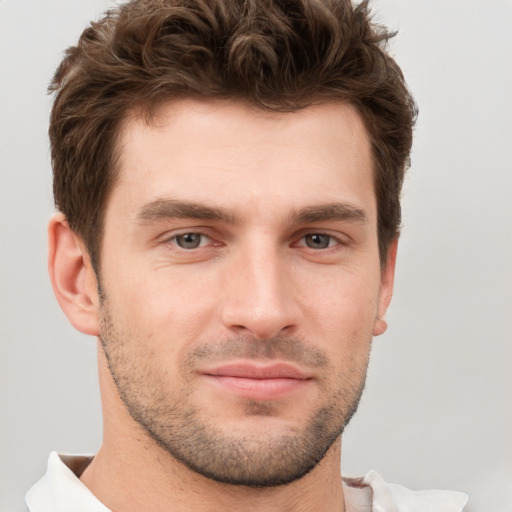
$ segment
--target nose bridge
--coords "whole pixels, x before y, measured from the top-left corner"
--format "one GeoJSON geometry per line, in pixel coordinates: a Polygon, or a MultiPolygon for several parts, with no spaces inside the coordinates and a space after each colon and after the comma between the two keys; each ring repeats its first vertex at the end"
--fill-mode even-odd
{"type": "Polygon", "coordinates": [[[227,277],[223,316],[226,327],[239,331],[249,332],[259,338],[269,338],[277,335],[284,329],[290,329],[296,321],[294,298],[291,289],[290,277],[285,255],[281,249],[266,236],[260,236],[245,245],[236,256],[236,260],[227,277]]]}

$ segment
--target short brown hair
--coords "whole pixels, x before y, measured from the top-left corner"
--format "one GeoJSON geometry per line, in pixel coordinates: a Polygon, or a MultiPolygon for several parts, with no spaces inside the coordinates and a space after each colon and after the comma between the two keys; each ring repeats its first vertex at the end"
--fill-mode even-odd
{"type": "Polygon", "coordinates": [[[107,200],[116,178],[116,142],[121,123],[129,110],[138,105],[149,119],[154,107],[165,101],[186,97],[240,99],[265,110],[288,112],[302,109],[316,102],[337,100],[351,103],[360,111],[370,137],[375,165],[375,178],[378,207],[378,232],[381,261],[385,260],[388,246],[399,233],[401,218],[400,193],[412,143],[412,130],[416,115],[416,106],[406,86],[400,69],[385,50],[390,33],[371,22],[368,1],[354,7],[350,0],[133,0],[108,12],[97,22],[93,22],[82,34],[77,45],[69,48],[48,89],[57,92],[51,116],[50,135],[56,207],[65,214],[71,228],[83,238],[94,267],[98,273],[103,221],[107,200]]]}

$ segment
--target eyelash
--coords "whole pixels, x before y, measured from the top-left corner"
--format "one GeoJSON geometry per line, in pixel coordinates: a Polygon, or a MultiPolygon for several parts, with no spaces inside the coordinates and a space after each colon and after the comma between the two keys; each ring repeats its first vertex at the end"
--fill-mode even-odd
{"type": "MultiPolygon", "coordinates": [[[[347,245],[347,243],[335,236],[328,233],[318,232],[309,232],[303,234],[298,240],[290,245],[293,247],[304,247],[316,251],[325,251],[329,249],[333,249],[334,247],[347,245]],[[328,238],[326,247],[310,247],[307,243],[308,237],[326,237],[328,238]],[[304,241],[304,244],[298,243],[304,241]]],[[[211,236],[203,232],[197,231],[190,231],[172,235],[166,242],[176,246],[183,251],[191,251],[197,249],[205,248],[205,240],[213,240],[211,236]],[[178,239],[182,237],[190,236],[190,235],[199,237],[199,242],[197,246],[193,247],[183,247],[178,243],[178,239]]],[[[215,244],[212,245],[220,245],[219,243],[215,244]]]]}
{"type": "Polygon", "coordinates": [[[307,233],[300,237],[299,241],[304,240],[304,245],[298,245],[303,246],[313,250],[318,250],[323,251],[334,248],[334,247],[342,245],[347,245],[340,238],[335,236],[328,233],[316,232],[310,232],[312,233],[307,233]],[[307,243],[307,239],[314,237],[328,237],[328,243],[326,247],[310,247],[307,243]]]}
{"type": "Polygon", "coordinates": [[[197,231],[190,231],[176,234],[167,240],[167,242],[177,246],[178,247],[183,250],[186,251],[192,250],[204,247],[203,241],[206,239],[211,240],[213,239],[205,233],[197,231]],[[190,235],[196,236],[200,237],[199,244],[197,247],[191,247],[189,248],[179,246],[178,240],[179,238],[188,236],[190,235]]]}

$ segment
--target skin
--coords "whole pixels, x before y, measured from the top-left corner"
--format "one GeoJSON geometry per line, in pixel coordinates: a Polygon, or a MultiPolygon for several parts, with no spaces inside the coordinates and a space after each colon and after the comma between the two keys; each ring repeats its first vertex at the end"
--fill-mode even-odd
{"type": "Polygon", "coordinates": [[[365,379],[372,338],[386,331],[384,316],[392,296],[396,242],[391,245],[384,265],[379,261],[376,202],[370,146],[362,120],[354,107],[341,103],[318,105],[293,114],[263,113],[236,102],[185,100],[162,106],[150,125],[135,115],[128,116],[120,134],[120,175],[108,201],[101,255],[100,297],[98,282],[81,239],[71,231],[61,213],[52,218],[49,229],[49,269],[57,299],[74,327],[97,338],[105,436],[100,450],[81,478],[83,483],[112,510],[174,510],[329,511],[345,509],[340,475],[341,431],[355,409],[365,379]],[[286,439],[311,439],[311,423],[326,408],[333,413],[322,423],[335,436],[318,465],[284,485],[261,487],[225,484],[197,472],[162,444],[174,431],[183,432],[183,441],[193,437],[180,420],[166,431],[164,422],[172,410],[179,416],[194,410],[194,422],[213,435],[217,446],[240,446],[245,457],[254,459],[248,468],[271,468],[289,456],[282,449],[286,439]],[[289,379],[292,388],[279,391],[280,380],[235,379],[234,386],[213,372],[225,363],[260,368],[279,362],[300,372],[301,379],[289,379]],[[153,440],[148,429],[160,436],[160,443],[153,440]]]}

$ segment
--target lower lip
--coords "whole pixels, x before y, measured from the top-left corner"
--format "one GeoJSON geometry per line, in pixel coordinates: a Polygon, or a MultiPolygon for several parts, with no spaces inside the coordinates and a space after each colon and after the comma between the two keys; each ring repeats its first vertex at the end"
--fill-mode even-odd
{"type": "Polygon", "coordinates": [[[204,375],[210,383],[224,390],[242,397],[257,400],[268,400],[277,399],[301,390],[307,385],[310,379],[278,378],[271,378],[257,379],[228,376],[224,376],[204,375]]]}

